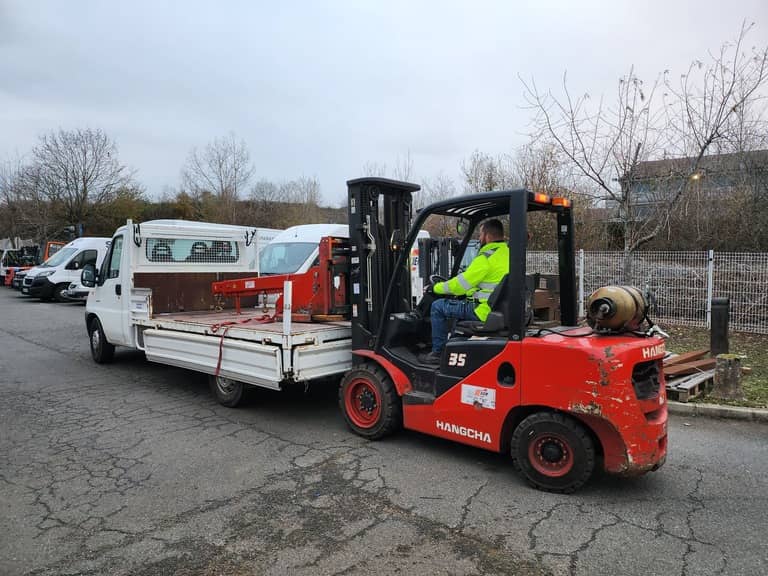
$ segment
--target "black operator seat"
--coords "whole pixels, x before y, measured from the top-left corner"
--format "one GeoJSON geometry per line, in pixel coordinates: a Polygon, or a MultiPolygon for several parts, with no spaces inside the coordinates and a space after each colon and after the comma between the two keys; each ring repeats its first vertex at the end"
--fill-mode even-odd
{"type": "Polygon", "coordinates": [[[505,309],[509,299],[509,292],[506,280],[508,275],[504,275],[494,290],[489,297],[488,302],[491,310],[485,322],[477,320],[466,320],[458,322],[454,330],[454,334],[466,336],[495,334],[504,335],[509,331],[506,322],[503,310],[505,309]]]}
{"type": "MultiPolygon", "coordinates": [[[[487,335],[491,334],[504,336],[508,335],[508,328],[504,312],[509,301],[509,292],[506,280],[508,275],[505,275],[489,297],[488,302],[491,310],[485,322],[477,321],[461,321],[457,323],[454,334],[462,336],[487,335]]],[[[526,309],[525,313],[526,325],[530,324],[533,319],[533,299],[535,288],[539,283],[540,273],[526,275],[526,309]]]]}

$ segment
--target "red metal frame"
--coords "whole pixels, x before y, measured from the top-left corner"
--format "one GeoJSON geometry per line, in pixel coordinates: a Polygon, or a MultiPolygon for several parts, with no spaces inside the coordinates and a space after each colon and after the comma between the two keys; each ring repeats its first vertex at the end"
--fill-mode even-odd
{"type": "Polygon", "coordinates": [[[319,263],[304,273],[266,276],[219,281],[212,284],[212,291],[214,295],[234,298],[236,313],[241,314],[240,298],[244,296],[254,296],[272,294],[281,294],[276,303],[277,317],[281,315],[283,300],[284,282],[292,281],[292,320],[299,322],[320,321],[339,316],[348,319],[350,307],[347,300],[347,286],[349,275],[349,241],[343,238],[326,237],[321,239],[319,246],[319,263]]]}

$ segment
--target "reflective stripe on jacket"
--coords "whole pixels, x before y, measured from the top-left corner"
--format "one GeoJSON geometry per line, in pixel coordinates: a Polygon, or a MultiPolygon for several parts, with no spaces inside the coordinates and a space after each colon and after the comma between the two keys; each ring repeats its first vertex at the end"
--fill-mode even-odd
{"type": "Polygon", "coordinates": [[[481,247],[480,251],[465,271],[445,282],[441,282],[434,285],[433,290],[435,294],[460,296],[464,295],[471,297],[479,302],[474,312],[481,321],[485,321],[490,311],[487,300],[500,281],[509,272],[509,250],[505,241],[489,243],[481,247]]]}

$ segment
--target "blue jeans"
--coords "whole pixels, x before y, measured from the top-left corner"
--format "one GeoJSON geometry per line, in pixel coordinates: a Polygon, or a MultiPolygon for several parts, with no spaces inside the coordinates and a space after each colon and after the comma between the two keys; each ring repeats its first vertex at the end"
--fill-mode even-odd
{"type": "Polygon", "coordinates": [[[446,343],[451,319],[464,320],[479,320],[474,311],[476,303],[472,300],[460,300],[439,298],[432,303],[430,312],[432,329],[432,351],[436,353],[441,353],[446,343]]]}

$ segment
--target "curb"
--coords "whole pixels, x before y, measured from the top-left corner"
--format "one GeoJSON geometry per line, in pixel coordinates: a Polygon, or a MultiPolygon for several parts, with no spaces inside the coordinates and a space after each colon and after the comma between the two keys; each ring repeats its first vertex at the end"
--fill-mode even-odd
{"type": "Polygon", "coordinates": [[[749,408],[714,404],[688,403],[684,403],[672,401],[668,401],[668,413],[687,416],[698,416],[714,418],[733,419],[737,420],[759,422],[768,424],[768,409],[749,408]]]}

